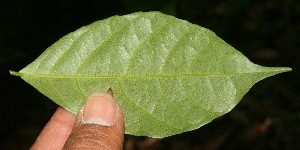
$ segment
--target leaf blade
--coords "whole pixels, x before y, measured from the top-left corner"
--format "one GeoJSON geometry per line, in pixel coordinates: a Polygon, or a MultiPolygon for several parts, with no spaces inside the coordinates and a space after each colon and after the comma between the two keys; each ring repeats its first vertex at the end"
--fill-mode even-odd
{"type": "Polygon", "coordinates": [[[115,97],[118,101],[125,115],[126,133],[137,135],[143,135],[155,137],[164,137],[195,129],[209,122],[213,119],[231,110],[251,87],[255,83],[269,76],[291,70],[287,68],[268,68],[255,65],[239,52],[219,38],[212,32],[206,29],[158,12],[150,12],[146,13],[136,13],[123,16],[115,16],[92,24],[67,35],[50,47],[38,58],[18,73],[11,71],[12,75],[20,76],[27,82],[54,101],[74,114],[81,108],[88,96],[92,93],[102,91],[113,88],[115,97]]]}

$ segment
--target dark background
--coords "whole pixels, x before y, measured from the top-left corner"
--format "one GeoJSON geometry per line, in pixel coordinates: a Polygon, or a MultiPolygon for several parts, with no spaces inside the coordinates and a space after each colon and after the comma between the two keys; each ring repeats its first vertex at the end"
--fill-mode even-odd
{"type": "Polygon", "coordinates": [[[138,11],[151,11],[156,10],[188,21],[210,29],[227,42],[240,51],[255,63],[267,66],[287,66],[293,68],[292,72],[285,73],[268,78],[258,83],[246,94],[241,102],[229,113],[196,130],[162,139],[155,139],[144,137],[137,137],[126,135],[124,147],[129,150],[136,149],[300,149],[300,107],[299,80],[300,58],[299,52],[300,44],[300,2],[295,0],[227,0],[218,1],[204,0],[200,1],[192,0],[107,0],[84,1],[74,0],[11,0],[7,1],[1,0],[0,5],[0,97],[0,116],[0,146],[0,150],[19,149],[28,149],[58,106],[48,99],[18,77],[10,76],[8,70],[20,70],[42,53],[45,49],[64,35],[77,29],[82,26],[87,25],[97,20],[101,20],[114,15],[122,15],[138,11]]]}

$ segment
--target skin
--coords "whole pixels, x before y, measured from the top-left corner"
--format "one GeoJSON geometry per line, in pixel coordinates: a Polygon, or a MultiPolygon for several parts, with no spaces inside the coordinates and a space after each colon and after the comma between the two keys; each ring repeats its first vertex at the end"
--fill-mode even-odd
{"type": "MultiPolygon", "coordinates": [[[[85,105],[84,110],[79,112],[77,116],[72,115],[71,113],[60,107],[56,111],[45,127],[40,134],[33,145],[32,144],[31,150],[58,150],[65,149],[63,150],[76,149],[98,149],[117,150],[122,149],[123,145],[124,131],[124,117],[122,112],[118,104],[113,98],[111,100],[107,100],[107,95],[111,95],[111,98],[113,93],[102,93],[92,94],[87,101],[88,101],[85,105]],[[112,124],[101,124],[101,122],[93,120],[88,123],[85,122],[84,118],[89,118],[93,115],[98,116],[102,114],[96,114],[93,106],[96,106],[100,104],[106,107],[103,109],[109,109],[116,108],[108,114],[102,113],[112,124]]],[[[105,112],[109,112],[109,110],[105,110],[105,112]]]]}

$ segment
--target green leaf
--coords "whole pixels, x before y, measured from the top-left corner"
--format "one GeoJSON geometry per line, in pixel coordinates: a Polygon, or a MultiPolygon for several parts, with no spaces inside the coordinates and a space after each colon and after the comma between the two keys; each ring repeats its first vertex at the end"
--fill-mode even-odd
{"type": "Polygon", "coordinates": [[[114,91],[114,95],[124,112],[126,125],[125,132],[129,134],[156,137],[164,137],[192,130],[200,127],[209,122],[213,119],[228,112],[236,106],[252,85],[266,77],[292,70],[288,68],[268,68],[253,64],[248,59],[209,30],[180,19],[157,12],[140,12],[122,16],[114,16],[81,28],[65,36],[55,43],[33,62],[19,72],[10,72],[14,75],[20,76],[27,82],[58,104],[74,114],[80,109],[89,95],[95,92],[105,92],[111,87],[114,91]]]}

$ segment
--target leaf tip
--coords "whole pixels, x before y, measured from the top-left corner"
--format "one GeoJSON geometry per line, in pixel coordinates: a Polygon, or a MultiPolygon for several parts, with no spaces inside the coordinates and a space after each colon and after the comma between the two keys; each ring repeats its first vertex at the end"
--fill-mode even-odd
{"type": "Polygon", "coordinates": [[[276,74],[286,72],[292,71],[292,68],[288,67],[262,67],[263,71],[272,72],[276,74]]]}
{"type": "Polygon", "coordinates": [[[288,67],[282,67],[278,68],[278,71],[285,72],[286,72],[292,71],[292,68],[288,67]]]}
{"type": "Polygon", "coordinates": [[[292,71],[292,68],[286,67],[286,70],[287,72],[292,71]]]}

